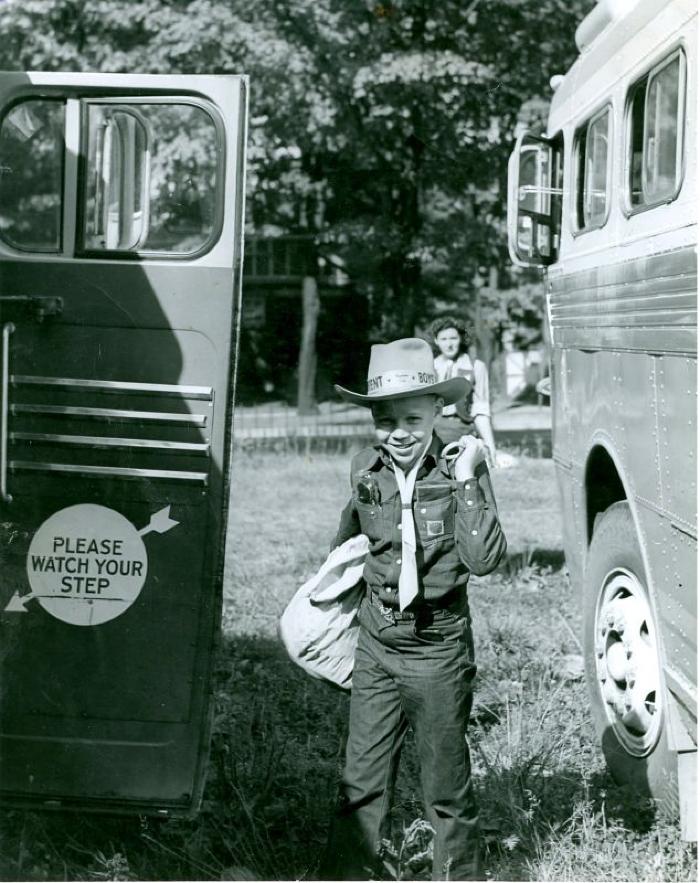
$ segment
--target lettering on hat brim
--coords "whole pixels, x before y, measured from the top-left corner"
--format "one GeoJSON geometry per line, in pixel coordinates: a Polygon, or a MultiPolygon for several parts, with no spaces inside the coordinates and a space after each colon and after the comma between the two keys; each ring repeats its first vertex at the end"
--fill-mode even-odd
{"type": "Polygon", "coordinates": [[[390,371],[368,378],[368,395],[378,395],[388,393],[396,393],[411,390],[419,390],[424,387],[429,387],[437,384],[437,377],[435,373],[418,371],[413,372],[401,371],[390,371]]]}

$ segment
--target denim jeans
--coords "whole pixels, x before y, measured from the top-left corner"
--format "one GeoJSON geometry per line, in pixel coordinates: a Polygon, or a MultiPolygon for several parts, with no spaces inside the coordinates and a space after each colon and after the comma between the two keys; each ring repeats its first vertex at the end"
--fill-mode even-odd
{"type": "Polygon", "coordinates": [[[422,791],[427,818],[435,831],[432,879],[468,880],[481,878],[478,819],[471,778],[469,748],[465,737],[472,701],[472,683],[476,670],[473,660],[473,645],[469,615],[437,610],[427,622],[393,621],[365,598],[360,611],[361,628],[355,657],[346,758],[339,807],[332,824],[326,854],[320,870],[320,879],[365,879],[382,874],[378,857],[380,841],[388,835],[387,824],[402,743],[409,725],[413,728],[420,762],[422,791]]]}

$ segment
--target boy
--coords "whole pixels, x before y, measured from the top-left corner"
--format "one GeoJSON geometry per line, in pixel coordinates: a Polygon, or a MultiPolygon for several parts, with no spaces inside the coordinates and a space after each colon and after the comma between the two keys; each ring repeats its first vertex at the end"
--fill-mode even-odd
{"type": "Polygon", "coordinates": [[[365,879],[380,872],[380,843],[384,837],[402,741],[410,724],[414,730],[420,759],[422,787],[427,815],[434,830],[433,879],[481,879],[477,813],[471,780],[469,751],[466,736],[475,670],[466,588],[469,573],[486,574],[496,567],[506,548],[485,463],[483,442],[471,436],[464,439],[464,447],[451,468],[443,455],[443,442],[432,430],[443,405],[465,398],[469,383],[463,376],[437,382],[430,345],[420,339],[406,339],[372,347],[366,396],[335,386],[343,399],[372,408],[377,445],[361,451],[351,462],[352,498],[343,511],[334,546],[361,532],[371,539],[363,575],[368,591],[358,614],[361,627],[354,664],[348,740],[340,803],[321,870],[321,879],[365,879]]]}

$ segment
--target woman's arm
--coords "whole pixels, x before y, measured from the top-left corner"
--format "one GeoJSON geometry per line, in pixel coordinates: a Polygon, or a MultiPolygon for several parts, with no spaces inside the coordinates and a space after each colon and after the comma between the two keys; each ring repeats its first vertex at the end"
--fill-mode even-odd
{"type": "Polygon", "coordinates": [[[477,431],[486,444],[491,465],[495,467],[496,457],[496,448],[491,419],[490,397],[488,369],[482,361],[474,360],[474,392],[472,400],[471,413],[477,431]]]}

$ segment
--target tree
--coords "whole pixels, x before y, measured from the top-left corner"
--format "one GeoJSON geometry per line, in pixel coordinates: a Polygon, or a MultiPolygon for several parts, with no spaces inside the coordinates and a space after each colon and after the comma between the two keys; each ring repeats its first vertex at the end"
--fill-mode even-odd
{"type": "Polygon", "coordinates": [[[538,117],[547,103],[549,75],[565,71],[574,57],[573,31],[593,0],[356,0],[257,0],[253,5],[239,0],[28,0],[0,6],[0,61],[5,68],[219,73],[244,71],[252,77],[248,183],[248,225],[259,232],[313,233],[326,253],[340,256],[359,289],[370,297],[376,334],[411,333],[442,301],[461,302],[469,312],[476,282],[497,266],[503,285],[510,282],[504,236],[505,170],[516,123],[526,115],[538,117]]]}

